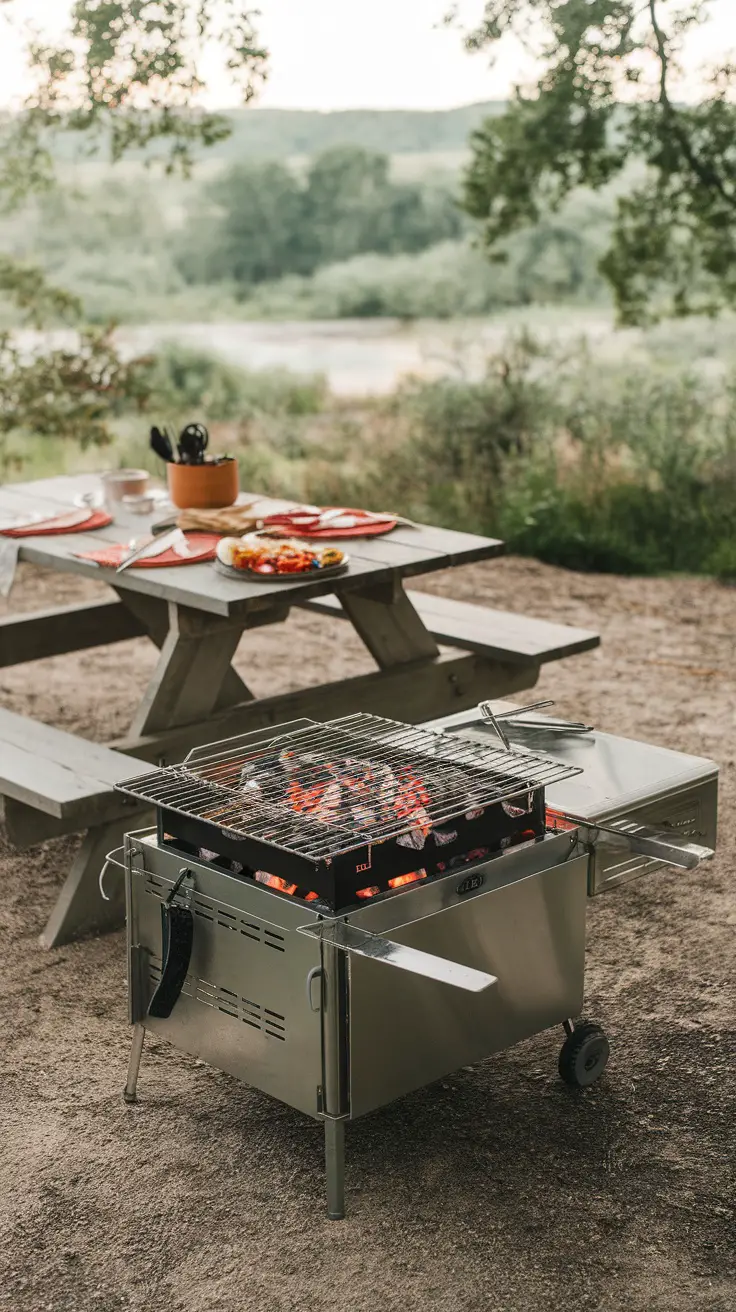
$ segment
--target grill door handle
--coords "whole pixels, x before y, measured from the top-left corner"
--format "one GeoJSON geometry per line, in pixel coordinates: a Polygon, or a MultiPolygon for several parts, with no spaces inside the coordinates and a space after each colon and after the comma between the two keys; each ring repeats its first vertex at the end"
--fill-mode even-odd
{"type": "Polygon", "coordinates": [[[321,1008],[321,983],[323,972],[321,966],[311,968],[306,979],[306,992],[309,1009],[313,1012],[318,1012],[321,1008]],[[313,993],[312,986],[315,979],[320,979],[320,1002],[315,1006],[313,1000],[313,993]]]}
{"type": "Polygon", "coordinates": [[[193,915],[189,906],[177,904],[174,899],[184,880],[192,874],[186,867],[180,873],[168,896],[161,904],[162,958],[162,971],[160,980],[149,1005],[148,1014],[155,1018],[169,1018],[183,988],[189,968],[193,943],[193,915]]]}

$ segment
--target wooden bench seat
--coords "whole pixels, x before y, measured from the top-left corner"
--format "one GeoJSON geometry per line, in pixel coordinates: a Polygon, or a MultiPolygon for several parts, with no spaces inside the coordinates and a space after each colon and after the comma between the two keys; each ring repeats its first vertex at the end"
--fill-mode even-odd
{"type": "Polygon", "coordinates": [[[117,893],[109,905],[103,902],[95,885],[107,852],[121,843],[124,832],[140,823],[144,810],[113,789],[116,783],[154,768],[124,754],[0,708],[0,795],[4,800],[4,820],[11,843],[22,849],[63,834],[87,831],[76,860],[42,938],[48,947],[121,919],[120,881],[115,881],[117,893]]]}
{"type": "MultiPolygon", "coordinates": [[[[427,628],[437,642],[445,646],[462,648],[509,664],[535,667],[595,648],[600,644],[600,636],[594,632],[417,591],[409,591],[407,595],[427,628]]],[[[331,614],[341,618],[348,618],[336,596],[327,596],[303,602],[302,608],[331,614]]]]}

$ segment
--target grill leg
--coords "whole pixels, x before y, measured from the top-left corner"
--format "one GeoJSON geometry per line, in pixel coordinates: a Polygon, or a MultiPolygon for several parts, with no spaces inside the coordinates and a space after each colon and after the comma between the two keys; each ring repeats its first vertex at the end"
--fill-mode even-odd
{"type": "Polygon", "coordinates": [[[326,1118],[325,1123],[325,1144],[328,1214],[330,1220],[342,1220],[345,1215],[344,1192],[344,1121],[326,1118]]]}
{"type": "Polygon", "coordinates": [[[124,1101],[129,1104],[135,1103],[137,1099],[137,1083],[145,1035],[145,1027],[141,1024],[136,1024],[134,1028],[131,1052],[129,1062],[127,1082],[123,1093],[124,1101]]]}

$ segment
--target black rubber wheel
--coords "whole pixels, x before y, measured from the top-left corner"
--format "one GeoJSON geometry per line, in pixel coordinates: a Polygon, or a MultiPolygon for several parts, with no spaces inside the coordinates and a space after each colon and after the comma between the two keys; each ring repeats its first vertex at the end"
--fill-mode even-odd
{"type": "Polygon", "coordinates": [[[559,1073],[563,1081],[573,1087],[584,1088],[589,1086],[599,1079],[606,1067],[610,1053],[609,1042],[602,1028],[594,1023],[584,1021],[575,1027],[573,1033],[566,1038],[561,1050],[559,1060],[559,1073]]]}

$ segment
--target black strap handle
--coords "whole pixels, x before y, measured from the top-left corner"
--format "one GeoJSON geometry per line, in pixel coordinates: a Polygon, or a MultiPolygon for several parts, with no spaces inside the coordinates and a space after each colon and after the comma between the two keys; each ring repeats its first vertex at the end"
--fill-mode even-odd
{"type": "Polygon", "coordinates": [[[155,1018],[169,1018],[180,995],[189,969],[193,939],[193,916],[191,908],[175,904],[173,900],[185,878],[192,873],[184,868],[161,907],[162,945],[162,975],[149,1005],[148,1014],[155,1018]]]}

